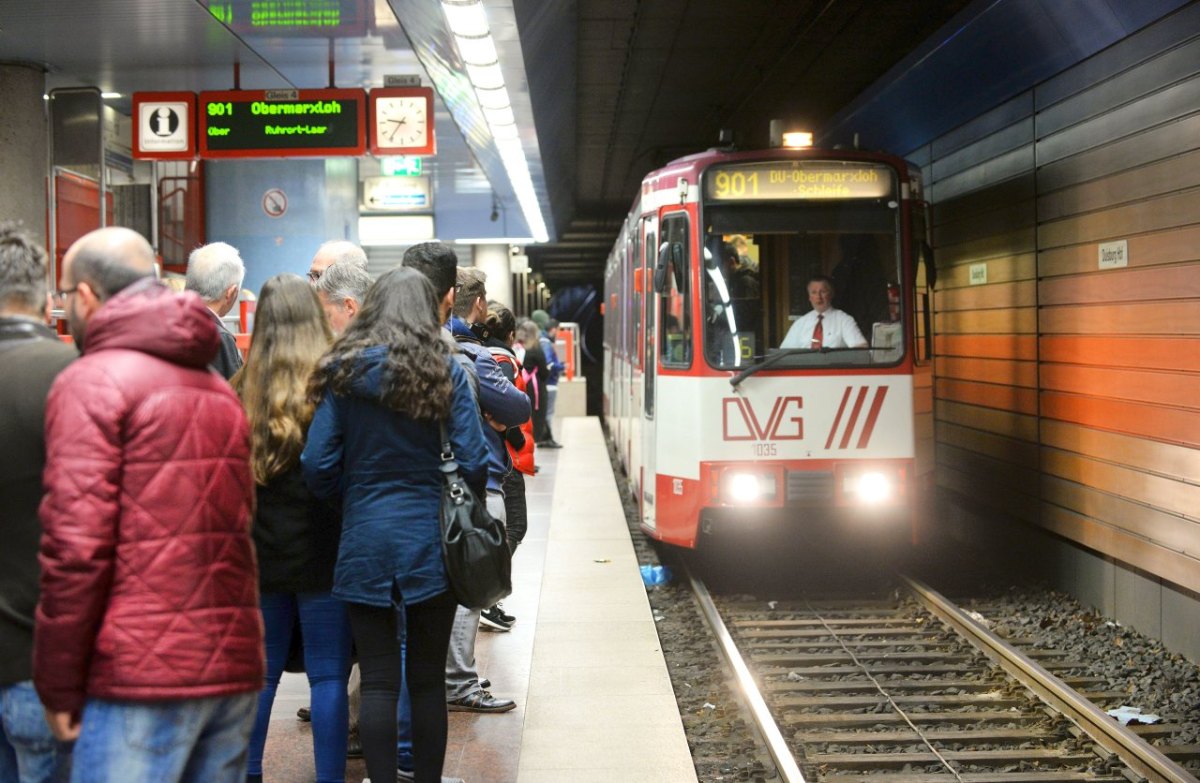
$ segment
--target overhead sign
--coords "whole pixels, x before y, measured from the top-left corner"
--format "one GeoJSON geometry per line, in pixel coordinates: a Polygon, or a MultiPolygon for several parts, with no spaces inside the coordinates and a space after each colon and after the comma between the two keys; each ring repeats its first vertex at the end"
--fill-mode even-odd
{"type": "Polygon", "coordinates": [[[361,156],[365,150],[366,93],[352,88],[315,90],[201,92],[198,109],[201,156],[207,158],[325,156],[361,156]]]}
{"type": "Polygon", "coordinates": [[[364,0],[203,0],[210,13],[237,34],[251,36],[315,36],[325,38],[367,36],[373,8],[364,0]]]}
{"type": "Polygon", "coordinates": [[[134,158],[154,160],[193,159],[196,155],[195,120],[196,94],[188,92],[135,92],[133,96],[133,136],[132,153],[134,158]]]}
{"type": "Polygon", "coordinates": [[[432,194],[430,177],[366,177],[363,181],[363,197],[362,206],[364,211],[409,212],[414,211],[430,211],[432,207],[432,194]]]}
{"type": "Polygon", "coordinates": [[[887,166],[867,163],[845,163],[829,161],[789,160],[713,166],[704,174],[705,192],[708,199],[723,201],[762,200],[885,198],[895,193],[895,172],[887,166]]]}

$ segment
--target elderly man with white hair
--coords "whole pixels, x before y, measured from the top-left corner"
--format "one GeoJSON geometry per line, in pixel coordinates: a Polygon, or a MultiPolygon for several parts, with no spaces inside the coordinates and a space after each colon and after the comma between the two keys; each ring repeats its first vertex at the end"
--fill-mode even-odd
{"type": "Polygon", "coordinates": [[[340,336],[359,311],[368,290],[373,283],[371,276],[365,269],[349,261],[339,261],[326,268],[320,277],[313,285],[335,335],[340,336]]]}
{"type": "Polygon", "coordinates": [[[366,272],[368,265],[368,260],[364,250],[359,246],[347,240],[332,240],[322,244],[315,253],[307,274],[309,281],[315,284],[321,277],[325,270],[335,263],[346,263],[357,267],[366,272]]]}
{"type": "Polygon", "coordinates": [[[215,242],[198,248],[191,253],[188,261],[185,290],[196,292],[204,301],[217,326],[220,339],[220,349],[210,367],[228,380],[241,368],[243,361],[234,336],[223,323],[222,318],[232,310],[239,297],[245,273],[245,267],[237,249],[227,243],[215,242]]]}

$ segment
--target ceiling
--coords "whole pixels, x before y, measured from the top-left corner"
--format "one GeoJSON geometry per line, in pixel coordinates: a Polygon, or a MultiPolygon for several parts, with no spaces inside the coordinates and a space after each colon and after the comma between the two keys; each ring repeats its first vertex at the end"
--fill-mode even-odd
{"type": "MultiPolygon", "coordinates": [[[[570,283],[599,281],[606,254],[644,174],[672,159],[716,144],[719,129],[730,127],[739,146],[764,146],[772,117],[819,131],[823,124],[969,4],[971,0],[484,0],[535,186],[551,228],[552,242],[527,248],[531,263],[553,289],[570,283]]],[[[133,91],[180,90],[250,89],[382,86],[385,74],[419,74],[438,89],[438,156],[432,163],[439,201],[479,215],[477,227],[458,229],[478,236],[529,235],[510,184],[473,104],[440,9],[433,0],[304,0],[337,10],[340,23],[323,36],[264,32],[227,21],[221,9],[261,7],[261,0],[0,0],[0,58],[45,65],[48,87],[90,85],[125,95],[112,103],[127,114],[133,91]],[[493,191],[504,223],[491,222],[493,191]]]]}

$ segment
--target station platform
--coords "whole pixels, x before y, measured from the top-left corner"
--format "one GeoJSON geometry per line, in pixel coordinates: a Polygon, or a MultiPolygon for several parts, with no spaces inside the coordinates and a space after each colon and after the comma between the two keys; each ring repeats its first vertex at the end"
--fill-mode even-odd
{"type": "MultiPolygon", "coordinates": [[[[515,710],[498,714],[449,713],[450,731],[444,774],[463,778],[468,783],[617,783],[673,783],[697,780],[598,420],[593,417],[565,417],[554,430],[563,450],[538,450],[539,475],[526,478],[530,528],[513,561],[513,594],[504,602],[505,610],[519,618],[509,633],[480,632],[476,651],[479,676],[491,679],[493,695],[517,701],[515,710]]],[[[277,695],[264,760],[265,780],[275,783],[310,783],[314,778],[310,725],[296,720],[296,709],[308,704],[308,686],[303,674],[286,674],[277,695]]],[[[348,761],[346,782],[360,783],[366,775],[362,760],[348,761]]]]}

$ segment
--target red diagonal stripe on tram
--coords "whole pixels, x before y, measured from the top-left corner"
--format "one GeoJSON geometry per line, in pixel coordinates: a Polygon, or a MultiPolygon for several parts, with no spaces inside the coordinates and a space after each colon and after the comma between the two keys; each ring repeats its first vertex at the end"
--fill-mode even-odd
{"type": "Polygon", "coordinates": [[[888,386],[881,386],[877,390],[873,399],[863,431],[857,444],[856,448],[861,449],[865,448],[868,444],[888,390],[888,386]]]}

